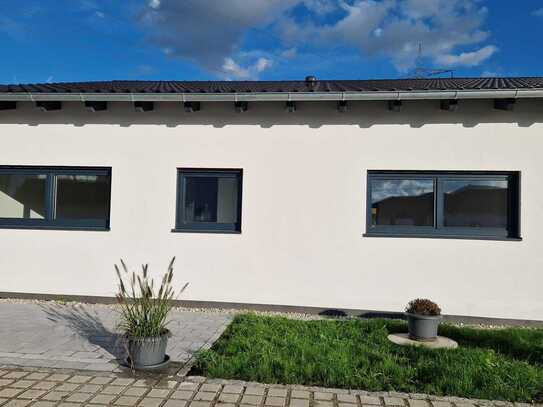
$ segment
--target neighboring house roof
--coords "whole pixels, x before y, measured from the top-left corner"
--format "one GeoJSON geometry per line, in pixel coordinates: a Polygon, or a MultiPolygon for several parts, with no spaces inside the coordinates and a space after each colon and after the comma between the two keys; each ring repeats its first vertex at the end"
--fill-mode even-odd
{"type": "Polygon", "coordinates": [[[376,100],[431,99],[504,98],[531,97],[543,97],[543,77],[511,77],[509,78],[444,78],[422,79],[347,80],[318,80],[314,78],[300,81],[118,81],[0,85],[0,100],[107,100],[111,101],[164,100],[200,101],[210,100],[219,101],[328,100],[376,100]]]}

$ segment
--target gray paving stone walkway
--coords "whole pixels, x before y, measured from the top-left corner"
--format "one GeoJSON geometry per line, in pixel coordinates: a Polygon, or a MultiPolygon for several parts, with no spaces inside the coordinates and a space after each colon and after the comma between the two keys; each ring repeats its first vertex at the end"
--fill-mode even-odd
{"type": "MultiPolygon", "coordinates": [[[[16,303],[0,301],[0,364],[23,366],[50,367],[99,371],[120,371],[118,363],[126,354],[115,328],[118,321],[118,311],[112,306],[80,304],[61,304],[54,302],[16,303]]],[[[195,352],[204,347],[209,347],[222,333],[231,320],[231,316],[227,314],[173,310],[168,327],[173,335],[169,342],[167,352],[181,369],[190,360],[195,352]]]]}
{"type": "Polygon", "coordinates": [[[420,394],[411,394],[390,392],[374,393],[357,390],[348,390],[298,386],[270,385],[237,381],[207,379],[202,377],[189,377],[154,375],[141,376],[121,375],[110,373],[97,373],[52,369],[13,368],[0,366],[0,407],[98,407],[102,406],[123,407],[300,407],[485,407],[522,407],[535,406],[530,404],[468,399],[453,397],[437,397],[420,394]]]}

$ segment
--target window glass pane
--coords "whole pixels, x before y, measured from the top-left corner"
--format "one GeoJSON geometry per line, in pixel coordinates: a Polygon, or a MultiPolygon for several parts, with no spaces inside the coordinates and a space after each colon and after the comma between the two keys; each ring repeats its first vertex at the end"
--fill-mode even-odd
{"type": "Polygon", "coordinates": [[[30,175],[0,174],[0,218],[37,219],[44,219],[45,215],[45,207],[46,175],[30,175]]]}
{"type": "Polygon", "coordinates": [[[455,227],[488,227],[507,228],[508,187],[508,182],[504,180],[443,180],[444,198],[444,225],[455,227]]]}
{"type": "Polygon", "coordinates": [[[56,178],[56,219],[96,219],[101,220],[108,219],[110,190],[110,175],[58,175],[56,178]]]}
{"type": "Polygon", "coordinates": [[[185,222],[205,222],[228,223],[234,223],[238,222],[238,179],[233,177],[198,177],[186,176],[185,209],[185,222]]]}
{"type": "Polygon", "coordinates": [[[433,226],[434,220],[434,184],[432,179],[376,179],[371,181],[371,203],[372,225],[379,226],[433,226]]]}
{"type": "Polygon", "coordinates": [[[238,182],[237,178],[219,178],[218,183],[218,193],[217,222],[222,223],[236,223],[238,219],[238,182]]]}

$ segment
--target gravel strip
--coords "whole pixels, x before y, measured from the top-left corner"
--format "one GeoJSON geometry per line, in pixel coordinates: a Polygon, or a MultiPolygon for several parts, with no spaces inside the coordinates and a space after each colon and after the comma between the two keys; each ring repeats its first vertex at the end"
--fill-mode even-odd
{"type": "MultiPolygon", "coordinates": [[[[313,320],[330,319],[330,317],[323,316],[315,314],[288,312],[264,311],[256,311],[248,309],[207,308],[199,308],[174,306],[172,310],[183,312],[204,313],[219,314],[234,315],[248,313],[264,316],[280,316],[300,320],[313,320]]],[[[0,298],[0,306],[2,303],[19,304],[51,304],[78,307],[79,306],[89,306],[110,309],[117,309],[120,307],[116,304],[86,303],[75,301],[46,300],[28,299],[0,298]]],[[[350,317],[337,317],[341,319],[347,319],[350,317]]]]}
{"type": "MultiPolygon", "coordinates": [[[[353,316],[325,316],[316,314],[289,312],[265,311],[257,311],[249,309],[208,308],[204,308],[182,307],[176,306],[172,309],[176,311],[185,312],[223,314],[235,316],[239,314],[250,313],[262,316],[275,316],[298,320],[328,320],[332,319],[343,320],[356,319],[359,317],[353,316]]],[[[39,304],[54,304],[78,307],[79,306],[86,306],[101,307],[111,309],[118,309],[118,304],[85,303],[73,301],[26,299],[0,298],[0,306],[2,303],[39,304]]],[[[511,326],[503,325],[481,324],[473,324],[447,321],[446,323],[458,327],[468,327],[484,329],[501,329],[508,328],[511,326]]],[[[526,327],[530,329],[535,327],[526,327]]]]}

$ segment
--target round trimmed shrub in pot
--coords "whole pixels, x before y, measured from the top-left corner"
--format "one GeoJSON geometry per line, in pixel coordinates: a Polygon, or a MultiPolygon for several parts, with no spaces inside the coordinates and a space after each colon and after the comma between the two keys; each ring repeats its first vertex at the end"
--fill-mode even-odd
{"type": "MultiPolygon", "coordinates": [[[[166,272],[163,277],[159,289],[155,292],[153,279],[148,275],[148,265],[142,265],[142,273],[129,272],[124,262],[121,260],[122,274],[120,268],[115,264],[115,268],[119,281],[119,291],[116,296],[121,309],[121,318],[118,328],[122,330],[128,356],[127,364],[136,369],[147,369],[159,366],[167,362],[166,351],[168,339],[171,335],[170,331],[166,328],[168,316],[173,306],[174,292],[172,282],[174,257],[171,261],[166,272]],[[127,278],[126,284],[123,278],[123,273],[127,278]]],[[[188,283],[181,288],[179,295],[186,289],[188,283]]]]}
{"type": "Polygon", "coordinates": [[[410,302],[406,308],[406,315],[408,323],[408,328],[409,338],[418,341],[433,341],[437,339],[439,323],[440,323],[442,318],[440,307],[435,303],[427,299],[415,299],[410,302]]]}

